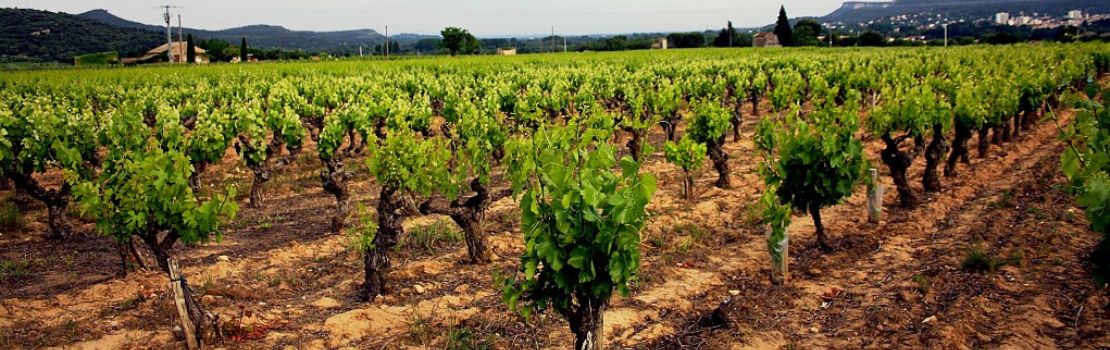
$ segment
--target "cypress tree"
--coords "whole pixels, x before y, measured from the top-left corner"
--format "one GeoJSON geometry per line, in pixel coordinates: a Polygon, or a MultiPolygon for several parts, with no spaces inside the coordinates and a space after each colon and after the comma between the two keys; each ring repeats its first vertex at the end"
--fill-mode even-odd
{"type": "Polygon", "coordinates": [[[192,35],[188,33],[187,40],[187,48],[186,59],[189,64],[196,63],[196,52],[192,35]]]}
{"type": "Polygon", "coordinates": [[[247,62],[248,58],[247,51],[247,43],[245,38],[244,36],[241,40],[240,51],[240,58],[241,62],[247,62]]]}
{"type": "Polygon", "coordinates": [[[728,45],[729,47],[733,47],[735,39],[735,36],[736,32],[733,26],[731,21],[727,21],[728,41],[728,45]]]}
{"type": "Polygon", "coordinates": [[[789,22],[784,5],[780,9],[780,10],[774,31],[781,45],[785,47],[792,46],[794,45],[793,36],[793,30],[789,22]]]}

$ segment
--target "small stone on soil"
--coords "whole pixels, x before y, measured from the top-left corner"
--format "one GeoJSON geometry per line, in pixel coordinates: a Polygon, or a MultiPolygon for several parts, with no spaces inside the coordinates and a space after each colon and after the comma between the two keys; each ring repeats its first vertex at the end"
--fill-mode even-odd
{"type": "Polygon", "coordinates": [[[316,307],[325,309],[330,308],[335,308],[340,306],[340,303],[335,299],[328,297],[322,297],[311,304],[316,307]]]}
{"type": "Polygon", "coordinates": [[[728,293],[733,296],[738,296],[740,293],[740,291],[738,290],[729,290],[728,293]]]}
{"type": "Polygon", "coordinates": [[[424,294],[426,291],[424,287],[418,284],[417,284],[413,286],[413,288],[417,294],[424,294]]]}
{"type": "Polygon", "coordinates": [[[224,255],[221,255],[217,257],[218,262],[219,261],[221,261],[225,262],[230,261],[230,258],[228,256],[224,255]]]}
{"type": "Polygon", "coordinates": [[[454,289],[454,293],[458,294],[462,294],[468,292],[470,288],[471,287],[467,284],[462,284],[460,285],[454,289]]]}

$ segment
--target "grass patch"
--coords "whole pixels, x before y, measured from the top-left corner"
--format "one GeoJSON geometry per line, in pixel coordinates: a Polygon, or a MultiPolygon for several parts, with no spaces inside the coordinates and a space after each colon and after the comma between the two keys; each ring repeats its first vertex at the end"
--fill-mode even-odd
{"type": "Polygon", "coordinates": [[[416,227],[408,232],[399,247],[410,251],[418,255],[428,255],[433,254],[443,249],[453,247],[463,240],[463,233],[452,223],[444,220],[440,220],[430,224],[416,227]]]}
{"type": "Polygon", "coordinates": [[[448,338],[446,346],[447,350],[489,350],[494,348],[494,341],[493,336],[489,334],[481,335],[467,327],[453,328],[448,331],[448,338]]]}
{"type": "Polygon", "coordinates": [[[911,277],[911,279],[915,284],[918,290],[922,293],[927,293],[929,289],[931,284],[928,276],[921,274],[916,274],[911,277]]]}
{"type": "Polygon", "coordinates": [[[1013,200],[1013,196],[1012,192],[1008,191],[1003,191],[996,201],[989,203],[988,207],[992,209],[1001,209],[1010,208],[1014,206],[1013,200]]]}
{"type": "Polygon", "coordinates": [[[408,331],[410,340],[415,343],[426,347],[430,342],[434,340],[440,332],[429,319],[419,316],[414,313],[408,323],[408,331]]]}
{"type": "Polygon", "coordinates": [[[674,251],[685,256],[691,249],[704,243],[708,236],[708,232],[702,228],[692,224],[680,224],[671,229],[677,237],[674,246],[674,251]]]}
{"type": "Polygon", "coordinates": [[[373,240],[376,235],[378,228],[375,217],[372,212],[368,211],[364,205],[359,204],[356,209],[356,215],[358,222],[356,226],[352,229],[347,231],[347,240],[346,245],[348,250],[364,254],[373,247],[373,240]]]}
{"type": "Polygon", "coordinates": [[[754,201],[744,205],[741,215],[742,224],[746,227],[751,228],[757,227],[763,223],[764,217],[764,207],[761,201],[754,201]]]}
{"type": "Polygon", "coordinates": [[[10,260],[0,261],[0,282],[4,282],[22,279],[30,276],[30,272],[28,271],[29,263],[24,261],[10,260]]]}
{"type": "Polygon", "coordinates": [[[10,199],[6,199],[2,202],[0,202],[0,232],[4,232],[6,233],[19,231],[23,228],[24,222],[22,215],[17,206],[10,199]]]}
{"type": "Polygon", "coordinates": [[[961,269],[966,272],[972,272],[979,273],[995,271],[1007,265],[1017,265],[1021,263],[1022,259],[1020,255],[1012,254],[1005,258],[994,257],[982,248],[978,246],[974,246],[965,249],[965,254],[961,264],[961,269]]]}
{"type": "Polygon", "coordinates": [[[664,251],[662,255],[663,261],[668,264],[673,264],[687,259],[688,257],[696,248],[704,246],[709,237],[709,232],[702,228],[693,224],[677,224],[669,230],[673,238],[669,243],[669,248],[664,251]]]}

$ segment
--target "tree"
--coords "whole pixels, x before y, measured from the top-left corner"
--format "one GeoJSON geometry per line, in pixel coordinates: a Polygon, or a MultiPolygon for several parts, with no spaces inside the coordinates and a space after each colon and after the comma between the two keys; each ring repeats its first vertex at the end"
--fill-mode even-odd
{"type": "Polygon", "coordinates": [[[441,31],[441,35],[443,38],[442,43],[443,47],[447,48],[452,56],[461,52],[463,54],[469,54],[473,53],[479,49],[480,45],[479,41],[468,30],[456,27],[448,27],[441,31]]]}
{"type": "MultiPolygon", "coordinates": [[[[911,207],[917,204],[917,198],[909,184],[907,173],[915,158],[926,149],[926,137],[932,129],[938,129],[943,139],[943,126],[951,117],[948,104],[934,92],[933,88],[927,84],[919,85],[914,77],[907,76],[900,80],[896,80],[893,87],[884,90],[882,95],[889,100],[875,108],[867,120],[869,130],[883,141],[886,147],[881,151],[881,159],[888,167],[895,184],[903,207],[911,207]],[[903,147],[905,141],[910,141],[910,145],[903,147]]],[[[934,150],[932,155],[936,156],[944,151],[934,150]]]]}
{"type": "Polygon", "coordinates": [[[822,26],[814,20],[805,19],[797,22],[793,28],[793,34],[794,46],[819,46],[820,44],[817,37],[822,31],[822,26]]]}
{"type": "MultiPolygon", "coordinates": [[[[624,104],[625,110],[620,115],[616,126],[622,130],[628,132],[631,136],[626,145],[633,160],[640,162],[646,154],[651,154],[650,145],[646,144],[648,130],[661,120],[661,116],[653,111],[653,104],[659,104],[655,100],[655,90],[648,87],[630,87],[626,92],[624,104]]],[[[596,110],[603,110],[599,106],[596,110]]]]}
{"type": "Polygon", "coordinates": [[[299,98],[294,87],[280,83],[271,88],[268,104],[265,111],[255,102],[248,102],[235,109],[237,114],[235,120],[238,124],[236,150],[254,175],[249,197],[249,207],[254,208],[261,208],[263,199],[262,185],[269,181],[272,171],[280,169],[286,165],[291,164],[301,149],[305,129],[299,117],[292,108],[297,103],[292,99],[299,98]],[[270,160],[281,154],[284,146],[289,152],[288,156],[278,159],[277,164],[271,165],[270,160]]]}
{"type": "Polygon", "coordinates": [[[680,142],[667,141],[664,148],[666,160],[670,163],[674,164],[682,168],[684,174],[683,181],[683,188],[684,198],[688,201],[692,199],[692,194],[694,187],[694,179],[690,171],[697,171],[703,166],[707,151],[705,144],[695,142],[687,135],[682,138],[680,142]]]}
{"type": "Polygon", "coordinates": [[[672,33],[667,36],[670,46],[674,48],[690,48],[703,47],[705,43],[705,38],[703,34],[699,32],[689,32],[687,33],[672,33]]]}
{"type": "Polygon", "coordinates": [[[188,34],[187,39],[187,48],[186,59],[187,63],[192,64],[196,63],[196,47],[195,49],[193,38],[191,34],[188,34]]]}
{"type": "MultiPolygon", "coordinates": [[[[185,138],[186,130],[175,113],[168,107],[162,107],[149,127],[138,113],[127,111],[103,133],[105,161],[96,178],[86,178],[68,170],[64,175],[67,183],[73,184],[74,195],[80,205],[83,215],[95,219],[98,232],[113,238],[121,248],[125,244],[132,242],[132,237],[139,237],[152,252],[160,269],[168,274],[170,270],[170,252],[178,242],[189,245],[221,239],[221,225],[234,218],[237,211],[234,188],[230,188],[224,193],[211,196],[204,201],[191,189],[190,182],[193,166],[183,150],[188,144],[185,138]]],[[[190,318],[198,327],[198,335],[215,330],[217,326],[194,298],[186,284],[184,297],[190,318]]]]}
{"type": "Polygon", "coordinates": [[[420,53],[431,53],[435,52],[444,46],[442,40],[437,38],[426,38],[418,41],[414,46],[415,50],[420,53]]]}
{"type": "Polygon", "coordinates": [[[726,108],[722,107],[718,100],[698,101],[693,108],[693,118],[688,124],[687,136],[691,137],[694,142],[704,144],[718,174],[718,179],[714,185],[719,188],[726,189],[731,188],[731,183],[729,178],[730,172],[728,163],[729,155],[722,149],[726,135],[731,127],[731,112],[726,108]]]}
{"type": "Polygon", "coordinates": [[[386,277],[392,267],[388,254],[396,246],[403,231],[404,220],[409,216],[420,214],[419,205],[411,201],[411,194],[430,195],[437,181],[447,177],[447,160],[449,156],[447,144],[442,137],[423,138],[406,124],[388,130],[388,137],[379,143],[370,142],[370,154],[366,161],[367,167],[380,186],[378,203],[376,232],[363,232],[357,241],[370,243],[369,247],[364,247],[364,283],[360,292],[362,300],[371,301],[386,291],[386,277]]]}
{"type": "Polygon", "coordinates": [[[945,177],[953,177],[957,175],[956,167],[958,162],[970,163],[969,156],[968,143],[973,135],[975,130],[983,128],[990,113],[989,108],[983,103],[985,86],[972,80],[960,85],[956,91],[953,104],[954,124],[954,136],[951,145],[951,150],[944,171],[945,177]]]}
{"type": "Polygon", "coordinates": [[[858,46],[885,46],[885,39],[883,35],[877,32],[873,31],[867,31],[859,36],[858,41],[858,46]]]}
{"type": "Polygon", "coordinates": [[[248,48],[246,40],[244,36],[241,40],[240,49],[239,47],[240,62],[247,62],[248,60],[248,48]]]}
{"type": "Polygon", "coordinates": [[[793,31],[786,13],[784,6],[781,6],[774,30],[774,34],[776,34],[781,45],[785,47],[794,46],[794,38],[793,31]]]}
{"type": "Polygon", "coordinates": [[[68,238],[74,231],[67,218],[67,209],[71,199],[72,187],[70,182],[63,182],[55,187],[39,182],[35,177],[50,172],[70,172],[83,178],[90,176],[102,161],[97,149],[98,132],[102,125],[110,124],[100,118],[113,113],[76,112],[53,102],[39,102],[29,103],[21,98],[6,98],[0,105],[0,175],[10,180],[17,191],[43,203],[47,210],[47,221],[51,239],[68,238]],[[9,108],[8,103],[18,103],[9,108]]]}
{"type": "Polygon", "coordinates": [[[739,36],[737,32],[730,21],[728,21],[727,26],[721,30],[717,37],[713,40],[713,46],[718,47],[725,47],[744,46],[748,45],[737,45],[738,40],[739,36]]]}
{"type": "Polygon", "coordinates": [[[527,189],[520,196],[521,221],[525,243],[519,273],[504,281],[503,298],[510,308],[526,315],[552,308],[566,319],[575,338],[574,349],[600,350],[604,348],[604,312],[614,291],[627,296],[630,282],[636,278],[640,265],[640,233],[647,219],[646,207],[656,188],[655,178],[649,174],[640,174],[640,164],[626,156],[617,161],[615,147],[607,142],[612,132],[611,128],[587,128],[572,119],[566,126],[540,127],[533,136],[516,139],[510,149],[514,187],[527,189]]]}
{"type": "Polygon", "coordinates": [[[508,133],[504,126],[506,121],[497,113],[501,105],[494,99],[480,99],[470,94],[470,90],[451,89],[445,100],[443,134],[450,137],[451,156],[446,178],[434,179],[438,192],[446,196],[450,203],[430,200],[419,207],[422,214],[434,213],[448,216],[463,229],[467,244],[470,263],[479,264],[489,262],[490,257],[486,247],[484,224],[486,213],[492,203],[512,194],[511,189],[495,190],[491,188],[493,164],[502,160],[508,133]]]}
{"type": "Polygon", "coordinates": [[[1067,96],[1065,103],[1075,110],[1074,120],[1071,124],[1061,128],[1061,137],[1068,143],[1061,156],[1061,170],[1070,181],[1070,187],[1076,198],[1076,203],[1084,209],[1091,229],[1103,236],[1089,259],[1094,267],[1094,277],[1099,285],[1104,286],[1110,281],[1110,125],[1105,121],[1110,120],[1110,110],[1104,104],[1110,88],[1103,88],[1101,94],[1103,101],[1094,100],[1099,91],[1098,87],[1087,89],[1086,97],[1078,93],[1067,96]]]}
{"type": "Polygon", "coordinates": [[[214,62],[223,62],[230,61],[232,57],[238,56],[238,48],[232,46],[228,41],[217,39],[211,39],[207,40],[199,39],[197,42],[197,46],[206,50],[210,60],[214,62]]]}
{"type": "Polygon", "coordinates": [[[819,246],[824,251],[831,251],[820,216],[820,208],[838,203],[851,194],[867,165],[863,152],[863,144],[854,136],[859,124],[858,115],[860,94],[853,90],[848,102],[843,106],[837,107],[830,103],[825,103],[817,110],[803,117],[792,113],[786,115],[784,120],[778,122],[768,118],[761,120],[756,132],[755,146],[764,152],[766,160],[761,167],[760,173],[768,188],[774,191],[781,203],[790,207],[809,212],[813,219],[819,246]]]}

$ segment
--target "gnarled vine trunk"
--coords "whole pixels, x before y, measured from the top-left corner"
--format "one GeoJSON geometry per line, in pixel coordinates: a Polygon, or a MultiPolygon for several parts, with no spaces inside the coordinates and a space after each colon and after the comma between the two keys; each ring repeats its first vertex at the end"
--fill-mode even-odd
{"type": "Polygon", "coordinates": [[[571,331],[575,338],[575,350],[605,350],[604,319],[604,311],[607,306],[607,301],[603,300],[597,300],[589,296],[579,294],[575,299],[580,304],[571,307],[566,316],[571,331]]]}
{"type": "Polygon", "coordinates": [[[625,129],[631,134],[631,138],[626,144],[627,147],[633,159],[638,162],[642,161],[643,155],[641,154],[643,145],[643,138],[642,131],[637,129],[629,128],[625,129]]]}
{"type": "Polygon", "coordinates": [[[66,213],[70,197],[71,189],[69,183],[63,183],[61,187],[56,189],[47,189],[41,186],[31,175],[23,173],[13,172],[8,175],[18,191],[30,196],[35,199],[44,203],[47,208],[48,218],[48,225],[50,229],[50,238],[55,239],[62,239],[73,235],[73,227],[68,221],[66,213]]]}
{"type": "Polygon", "coordinates": [[[957,121],[954,126],[955,134],[953,139],[951,152],[948,157],[944,171],[945,177],[953,177],[957,175],[956,164],[962,160],[965,164],[969,163],[968,154],[969,156],[968,143],[974,133],[971,128],[957,121]]]}
{"type": "Polygon", "coordinates": [[[925,153],[925,158],[926,162],[923,177],[923,188],[925,192],[936,192],[941,190],[941,184],[938,172],[937,170],[942,158],[948,150],[948,146],[946,136],[943,131],[943,126],[939,124],[934,124],[932,140],[927,147],[925,153]]]}
{"type": "Polygon", "coordinates": [[[741,138],[742,114],[742,103],[738,102],[734,108],[732,112],[731,120],[733,135],[733,142],[739,142],[741,138]]]}
{"type": "Polygon", "coordinates": [[[378,230],[372,241],[372,245],[364,255],[364,281],[361,292],[362,300],[373,301],[377,296],[386,293],[386,277],[391,267],[391,263],[387,253],[398,244],[400,236],[403,232],[403,221],[406,214],[403,210],[407,208],[406,202],[401,198],[397,198],[398,194],[397,190],[389,186],[382,186],[377,207],[377,218],[378,230]]]}
{"type": "Polygon", "coordinates": [[[326,168],[321,174],[323,189],[334,196],[337,202],[337,210],[332,222],[332,233],[339,233],[344,227],[349,210],[349,202],[348,177],[343,167],[343,163],[336,156],[329,159],[322,159],[326,168]]]}
{"type": "Polygon", "coordinates": [[[678,142],[677,134],[676,134],[678,122],[682,119],[680,114],[676,111],[666,118],[664,122],[661,123],[666,135],[667,140],[674,142],[678,142]]]}
{"type": "Polygon", "coordinates": [[[476,178],[471,181],[470,187],[476,194],[466,199],[460,198],[448,204],[428,201],[420,205],[419,212],[423,214],[436,214],[447,215],[463,230],[468,250],[468,261],[473,264],[482,264],[491,261],[486,244],[486,233],[483,226],[486,214],[490,205],[494,202],[512,194],[510,189],[492,192],[476,178]]]}
{"type": "Polygon", "coordinates": [[[820,206],[816,204],[809,205],[809,211],[813,220],[814,224],[817,242],[821,251],[828,252],[832,251],[832,247],[827,241],[827,239],[823,224],[821,220],[820,211],[820,206]]]}
{"type": "Polygon", "coordinates": [[[911,135],[904,135],[893,139],[888,133],[881,137],[886,146],[881,152],[881,157],[883,161],[889,169],[899,195],[901,206],[906,207],[914,207],[917,203],[917,198],[909,184],[907,177],[908,168],[916,157],[924,147],[924,142],[922,137],[914,137],[911,135]],[[903,151],[898,148],[900,144],[911,137],[914,143],[913,147],[908,151],[903,151]]]}
{"type": "Polygon", "coordinates": [[[684,197],[686,201],[691,201],[693,198],[694,180],[690,173],[688,169],[684,168],[683,169],[684,174],[683,179],[683,189],[684,197]]]}
{"type": "Polygon", "coordinates": [[[254,175],[250,191],[249,202],[249,207],[254,208],[261,208],[263,199],[262,189],[262,185],[270,180],[271,174],[267,166],[261,165],[257,165],[255,166],[250,166],[254,175]]]}
{"type": "Polygon", "coordinates": [[[202,162],[198,161],[198,162],[192,164],[195,170],[190,174],[189,181],[189,185],[194,193],[200,193],[201,186],[200,179],[203,173],[209,165],[208,162],[202,162]]]}
{"type": "Polygon", "coordinates": [[[752,114],[755,116],[761,116],[761,112],[759,108],[760,100],[761,102],[761,97],[757,94],[753,94],[750,100],[752,108],[752,114]]]}
{"type": "Polygon", "coordinates": [[[713,163],[715,169],[718,173],[719,177],[715,184],[716,187],[723,189],[727,189],[731,188],[731,182],[729,178],[729,174],[728,155],[722,148],[724,141],[724,135],[714,141],[707,144],[707,152],[713,163]]]}
{"type": "Polygon", "coordinates": [[[982,126],[978,131],[978,156],[981,158],[986,158],[987,154],[990,143],[990,139],[988,139],[988,134],[991,129],[991,126],[982,126]]]}

